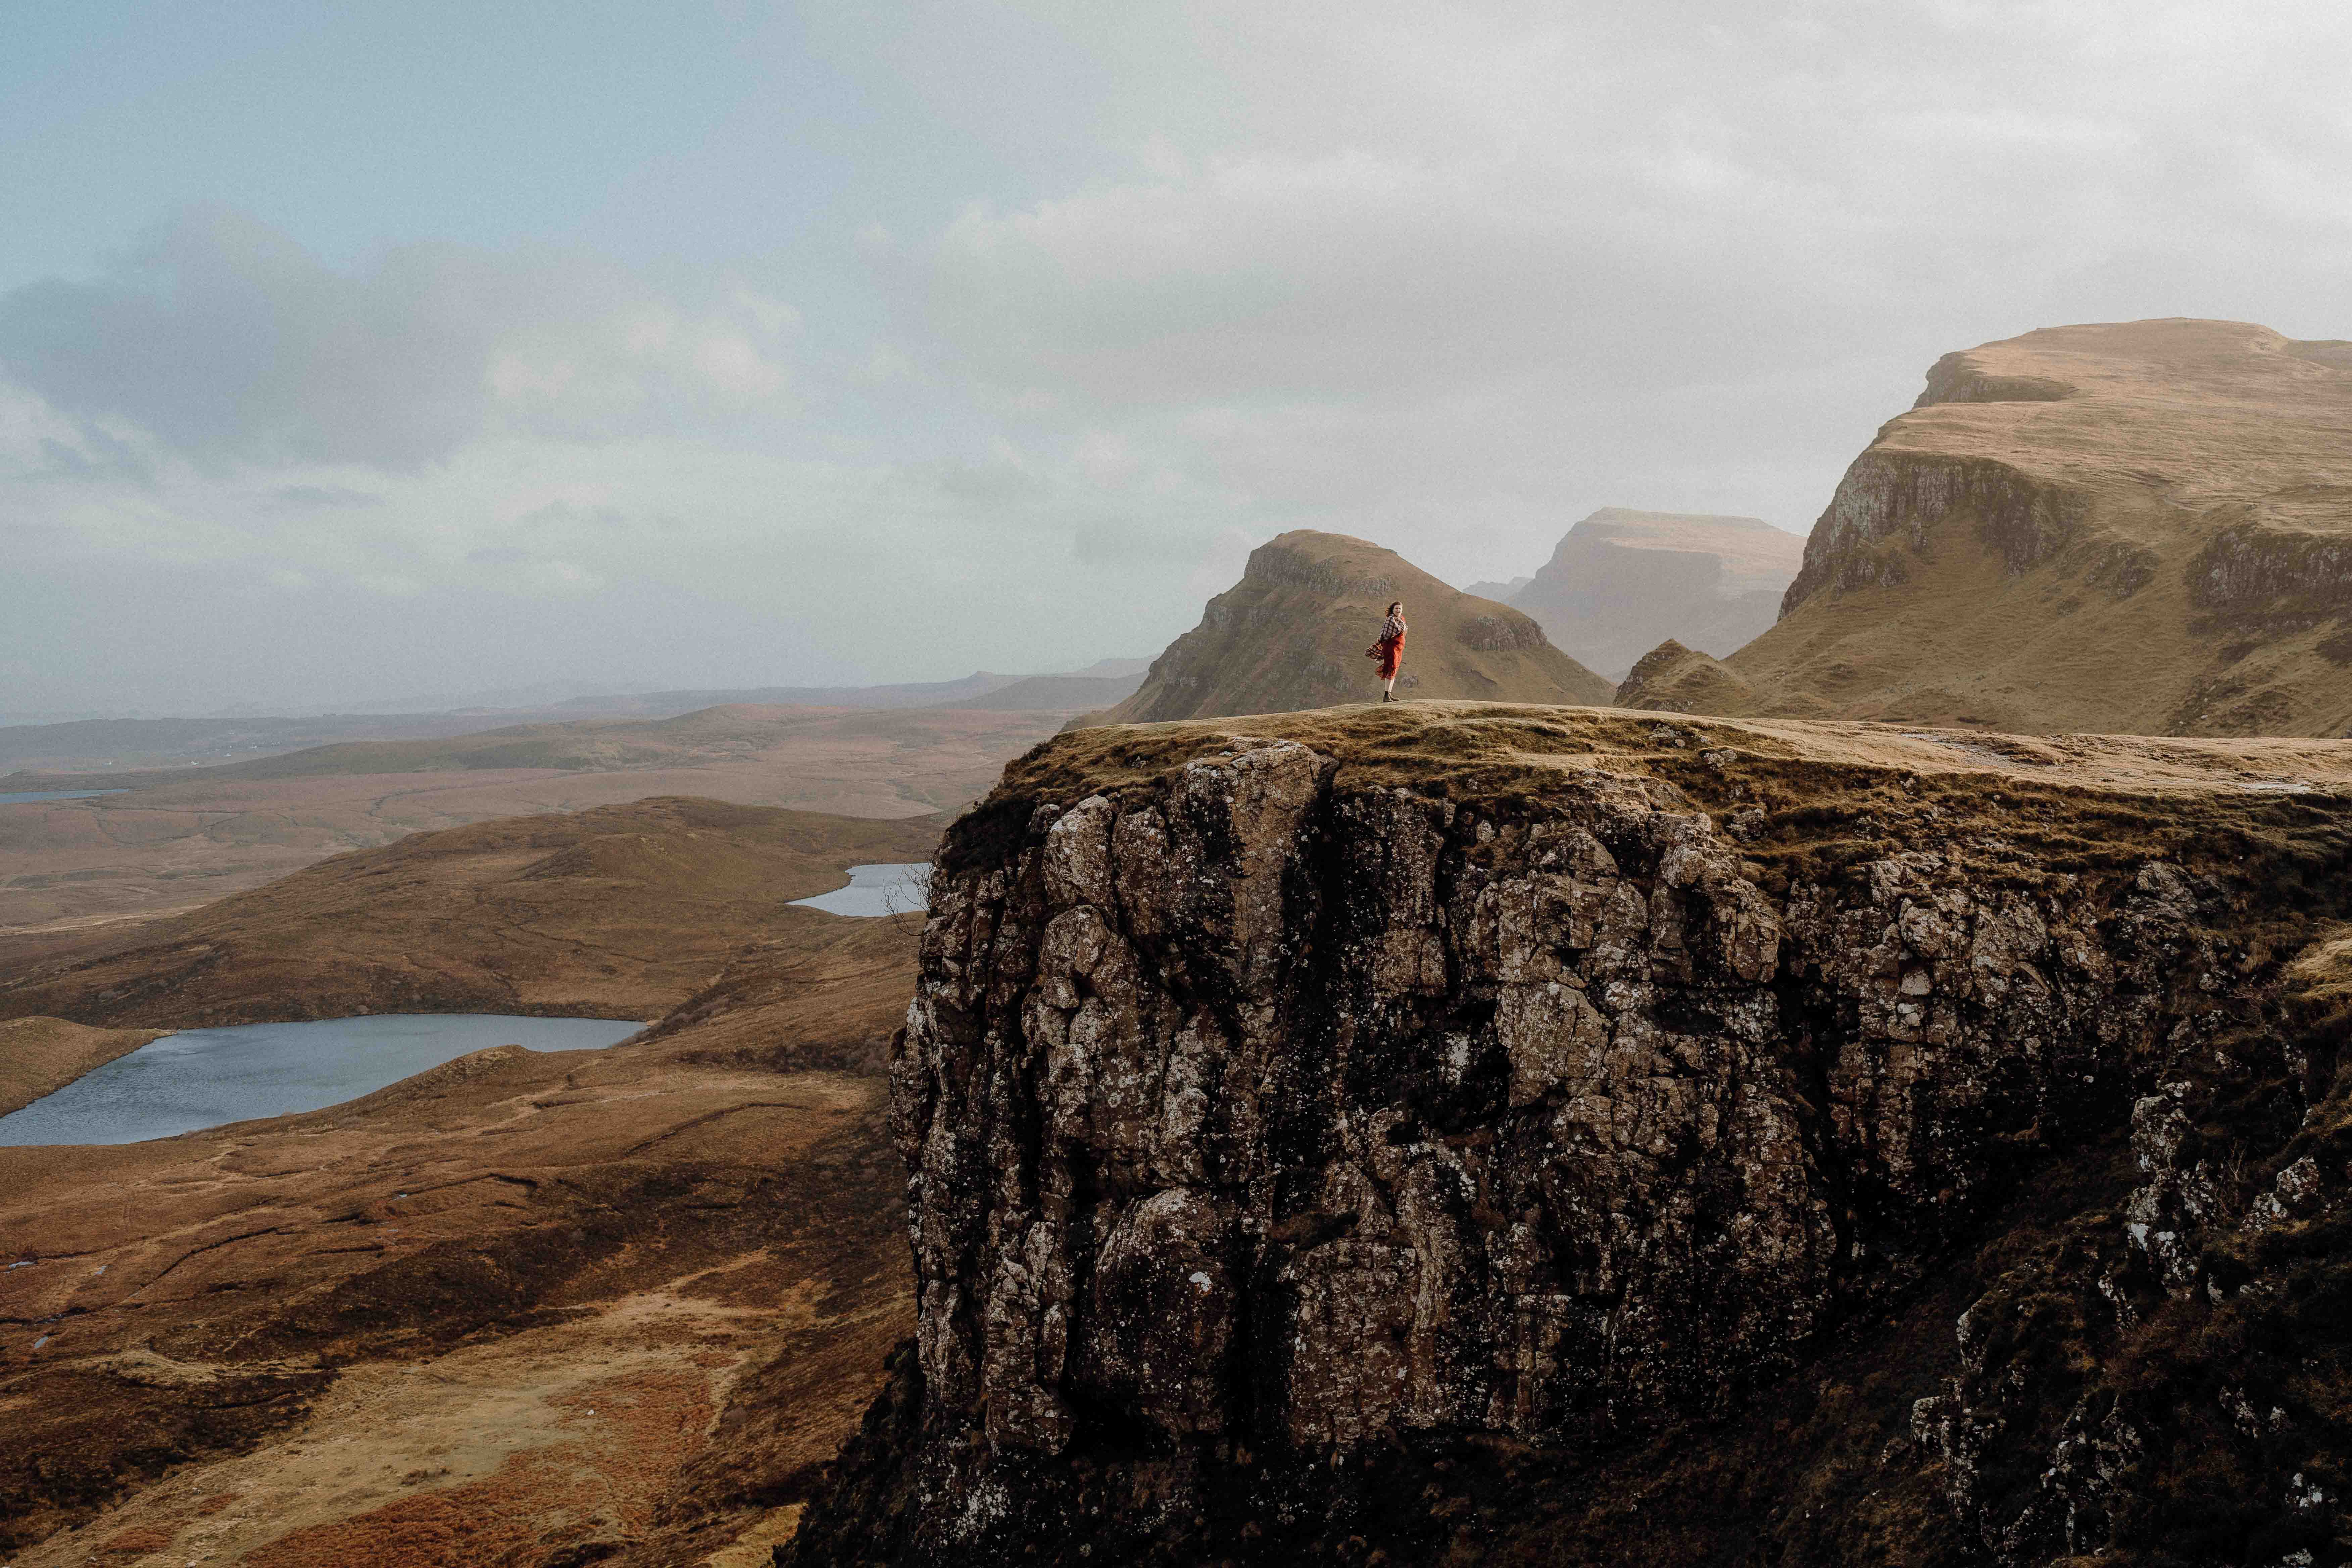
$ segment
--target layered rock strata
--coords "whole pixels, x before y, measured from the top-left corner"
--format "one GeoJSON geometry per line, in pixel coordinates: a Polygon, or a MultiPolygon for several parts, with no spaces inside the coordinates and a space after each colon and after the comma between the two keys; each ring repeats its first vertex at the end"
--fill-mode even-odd
{"type": "Polygon", "coordinates": [[[1775,624],[1724,660],[1738,681],[1636,686],[1641,706],[1663,695],[1706,712],[1962,723],[2004,731],[2093,731],[2201,735],[2352,734],[2352,350],[2231,321],[2170,320],[2051,328],[1943,357],[1914,407],[1889,421],[1851,465],[1812,531],[1775,624]]]}
{"type": "MultiPolygon", "coordinates": [[[[1462,705],[1428,714],[1081,732],[1032,755],[950,834],[892,1089],[921,1316],[916,1352],[807,1523],[792,1562],[1453,1561],[1502,1527],[1473,1526],[1461,1444],[1602,1457],[1678,1423],[1736,1421],[1765,1390],[1925,1289],[2038,1165],[2137,1126],[2229,1042],[2262,1039],[2260,1001],[2294,904],[2336,900],[2352,813],[2352,748],[2306,747],[2275,792],[2242,788],[2225,752],[2076,759],[1858,727],[1695,725],[1462,705]],[[1408,1508],[1368,1479],[1402,1466],[1421,1500],[1408,1508]]],[[[1955,1463],[1944,1461],[1935,1523],[1997,1542],[1955,1463]]],[[[1917,1420],[1917,1456],[1971,1419],[1967,1366],[1917,1420]]],[[[2151,1198],[2128,1236],[2168,1236],[2151,1198]]]]}

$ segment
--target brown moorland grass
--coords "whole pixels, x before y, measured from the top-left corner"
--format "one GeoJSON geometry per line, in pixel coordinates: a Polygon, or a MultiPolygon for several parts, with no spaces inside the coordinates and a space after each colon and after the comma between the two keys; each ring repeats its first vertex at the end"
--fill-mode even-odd
{"type": "Polygon", "coordinates": [[[0,1115],[5,1115],[58,1089],[93,1068],[152,1041],[162,1031],[151,1029],[101,1029],[55,1018],[36,1016],[0,1019],[0,1115]]]}
{"type": "Polygon", "coordinates": [[[1517,610],[1457,591],[1378,544],[1342,535],[1302,530],[1283,534],[1253,552],[1241,582],[1208,603],[1201,625],[1169,645],[1134,695],[1087,722],[1145,722],[1240,713],[1313,709],[1379,694],[1379,683],[1363,650],[1376,639],[1388,603],[1402,599],[1410,626],[1399,697],[1552,702],[1601,702],[1609,700],[1611,685],[1547,642],[1536,622],[1517,610]]]}
{"type": "Polygon", "coordinates": [[[1945,357],[1916,406],[1890,421],[1851,468],[1813,532],[1776,626],[1724,661],[1747,692],[1692,662],[1635,693],[1644,706],[1971,726],[2013,731],[2092,731],[2217,735],[2352,733],[2352,345],[2293,341],[2263,327],[2228,321],[2167,320],[2051,328],[1945,357]]]}
{"type": "Polygon", "coordinates": [[[166,1028],[394,1012],[493,1012],[657,1018],[707,984],[746,945],[772,939],[801,915],[788,901],[840,887],[845,864],[927,860],[940,827],[938,818],[861,819],[681,797],[660,797],[571,814],[514,817],[408,837],[385,847],[340,856],[256,889],[160,921],[101,929],[16,973],[0,967],[0,1016],[42,1014],[95,1024],[166,1028]]]}
{"type": "Polygon", "coordinates": [[[868,710],[738,707],[709,710],[672,720],[524,727],[528,733],[339,745],[227,767],[41,782],[27,788],[136,784],[132,793],[80,800],[0,805],[0,971],[81,939],[98,923],[183,910],[265,883],[337,853],[384,845],[409,834],[527,813],[574,812],[664,795],[875,818],[915,817],[955,808],[985,792],[1006,760],[1055,730],[1066,711],[868,710]]]}
{"type": "MultiPolygon", "coordinates": [[[[126,1146],[0,1149],[0,1228],[18,1266],[0,1274],[0,1549],[24,1568],[76,1568],[116,1541],[215,1562],[442,1563],[695,1561],[793,1507],[871,1397],[888,1346],[910,1331],[899,1169],[888,1145],[879,1066],[911,989],[915,917],[862,921],[783,908],[740,930],[670,1026],[604,1052],[480,1051],[341,1106],[126,1146]]],[[[838,867],[866,854],[854,836],[908,825],[845,823],[834,874],[778,875],[774,896],[839,880],[838,867]]],[[[641,883],[631,896],[680,919],[697,899],[641,883]]],[[[827,841],[798,814],[740,812],[810,839],[827,841]]],[[[495,823],[457,835],[496,840],[495,823]]]]}

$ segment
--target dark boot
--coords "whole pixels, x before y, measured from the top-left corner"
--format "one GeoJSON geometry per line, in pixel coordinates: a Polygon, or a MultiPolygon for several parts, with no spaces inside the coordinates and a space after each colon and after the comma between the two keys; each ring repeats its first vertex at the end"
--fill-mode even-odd
{"type": "Polygon", "coordinates": [[[1384,689],[1382,701],[1386,702],[1393,700],[1392,691],[1384,689]]]}

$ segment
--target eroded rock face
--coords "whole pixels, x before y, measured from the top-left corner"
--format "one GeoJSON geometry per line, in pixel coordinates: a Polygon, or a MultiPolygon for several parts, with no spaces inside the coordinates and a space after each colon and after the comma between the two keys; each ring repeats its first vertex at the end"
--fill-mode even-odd
{"type": "MultiPolygon", "coordinates": [[[[893,1065],[894,1129],[908,1163],[924,1403],[900,1561],[1199,1559],[1250,1551],[1253,1532],[1317,1510],[1325,1478],[1360,1445],[1482,1434],[1538,1446],[1605,1441],[1674,1417],[1719,1413],[1801,1358],[1825,1326],[1918,1279],[2030,1152],[2131,1118],[2163,1061],[2237,1017],[2226,944],[2203,918],[2215,890],[2162,862],[2114,884],[1959,871],[1926,848],[1767,893],[1732,840],[1669,784],[1632,775],[1570,774],[1555,799],[1462,803],[1345,782],[1333,761],[1296,742],[1244,740],[1117,794],[1035,803],[1025,827],[936,881],[919,989],[893,1065]]],[[[2196,1201],[2178,1183],[2151,1205],[2196,1201]]]]}

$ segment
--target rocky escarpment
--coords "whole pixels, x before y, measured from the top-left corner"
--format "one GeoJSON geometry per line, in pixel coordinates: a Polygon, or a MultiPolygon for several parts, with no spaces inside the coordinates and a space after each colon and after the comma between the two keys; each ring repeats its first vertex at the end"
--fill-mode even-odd
{"type": "MultiPolygon", "coordinates": [[[[2336,1191],[2341,1172],[2292,1175],[2294,1120],[2326,1096],[2334,1059],[2279,1032],[2265,998],[2306,914],[2339,904],[2352,817],[2352,752],[2312,747],[2275,791],[2242,788],[2221,754],[2160,781],[2110,751],[2093,773],[2033,744],[1459,707],[1430,715],[1080,732],[1028,759],[949,837],[892,1090],[921,1314],[917,1347],[784,1562],[1707,1560],[1688,1517],[1632,1531],[1593,1478],[1617,1476],[1634,1497],[1698,1453],[1734,1471],[1745,1442],[1794,1487],[1810,1470],[1756,1416],[1966,1280],[1975,1292],[2039,1172],[2075,1168],[2088,1199],[2127,1143],[2143,1163],[2123,1214],[2060,1213],[2098,1245],[2032,1258],[2113,1336],[2165,1311],[2219,1311],[2243,1278],[2201,1261],[2194,1228],[2262,1192],[2336,1191]],[[2225,1180],[2177,1123],[2221,1114],[2225,1080],[2263,1104],[2225,1180]]],[[[1882,1559],[1948,1562],[1955,1540],[2006,1563],[2133,1542],[2146,1510],[2074,1506],[2083,1474],[2126,1499],[2157,1489],[2083,1374],[2021,1371],[2016,1344],[2034,1328],[2031,1269],[1990,1283],[1937,1355],[1887,1355],[1848,1431],[1892,1423],[1870,1489],[1823,1459],[1852,1496],[1832,1529],[1865,1529],[1882,1559]]],[[[1712,1500],[1725,1538],[1803,1547],[1815,1500],[1714,1474],[1675,1490],[1712,1500]]],[[[2352,1526],[2329,1480],[2305,1511],[2322,1533],[2352,1526]]],[[[2346,1450],[2303,1399],[2296,1452],[2346,1450]]],[[[2285,1487],[2284,1441],[2249,1462],[2285,1487]]]]}
{"type": "MultiPolygon", "coordinates": [[[[2340,533],[2313,533],[2247,523],[2219,532],[2192,563],[2191,600],[2198,608],[2252,624],[2311,624],[2352,613],[2352,538],[2340,533]]],[[[2352,511],[2352,490],[2342,498],[2347,511],[2352,511]]]]}
{"type": "Polygon", "coordinates": [[[1812,531],[1775,624],[1723,660],[1745,687],[1716,686],[1740,706],[1700,710],[1969,725],[2003,731],[2341,735],[2352,732],[2352,687],[2340,675],[2352,638],[2352,363],[2338,344],[2298,342],[2247,323],[2173,320],[2052,328],[1942,358],[1914,407],[1889,421],[1849,468],[1812,531]]]}
{"type": "Polygon", "coordinates": [[[1908,581],[1918,557],[1931,552],[1930,532],[1954,514],[1970,521],[1974,537],[2013,572],[2022,572],[2052,557],[2080,531],[2089,509],[2084,497],[2034,480],[2002,462],[1916,453],[1867,452],[1851,465],[1805,546],[1804,564],[1782,597],[1784,616],[1821,592],[1896,586],[1908,581]]]}

